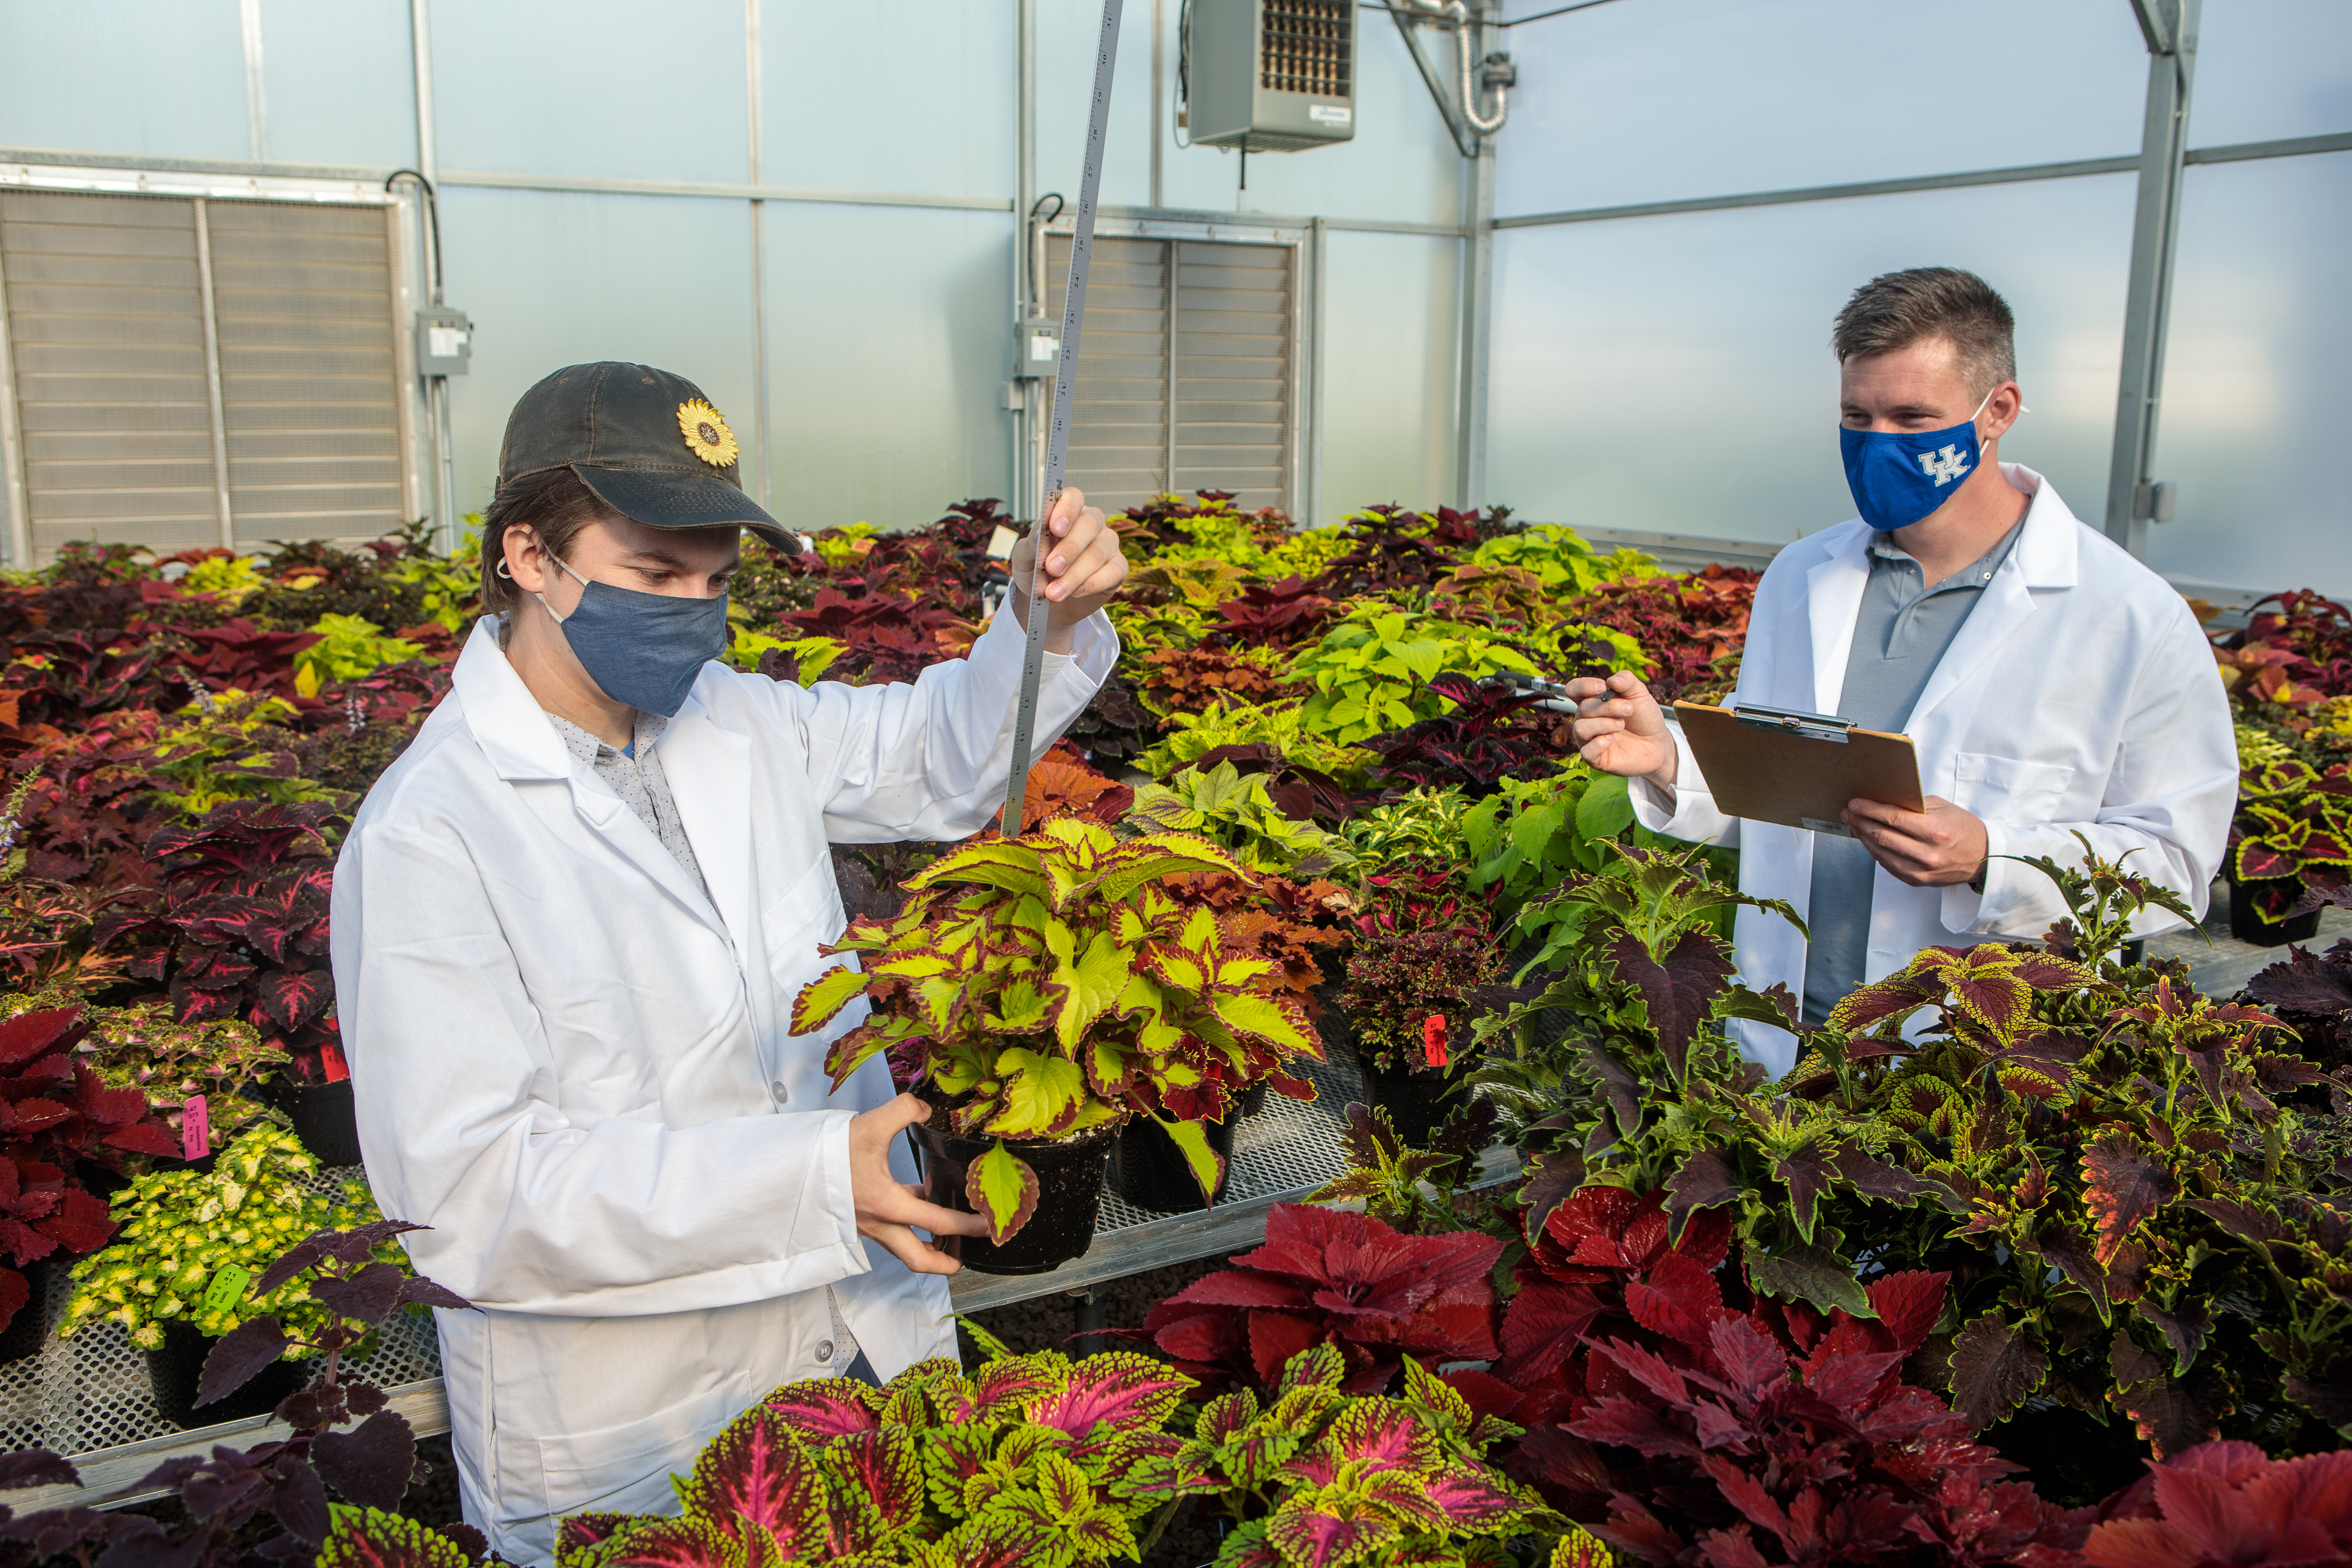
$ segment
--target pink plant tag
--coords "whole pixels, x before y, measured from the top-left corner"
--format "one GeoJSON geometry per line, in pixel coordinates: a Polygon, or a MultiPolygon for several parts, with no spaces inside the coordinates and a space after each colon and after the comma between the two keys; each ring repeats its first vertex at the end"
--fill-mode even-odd
{"type": "Polygon", "coordinates": [[[321,1043],[321,1062],[325,1083],[330,1083],[345,1080],[349,1076],[349,1068],[338,1043],[331,1040],[321,1043]]]}
{"type": "Polygon", "coordinates": [[[183,1106],[181,1128],[184,1158],[190,1162],[204,1158],[211,1152],[207,1100],[203,1094],[188,1096],[183,1106]]]}
{"type": "Polygon", "coordinates": [[[1446,1020],[1443,1015],[1431,1015],[1424,1018],[1423,1031],[1425,1061],[1430,1068],[1445,1068],[1448,1064],[1446,1032],[1446,1020]]]}

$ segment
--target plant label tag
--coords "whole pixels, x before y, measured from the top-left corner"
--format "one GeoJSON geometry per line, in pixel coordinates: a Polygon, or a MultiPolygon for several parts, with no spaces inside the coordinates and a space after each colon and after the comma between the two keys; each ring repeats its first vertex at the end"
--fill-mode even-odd
{"type": "Polygon", "coordinates": [[[207,1100],[203,1094],[188,1096],[183,1107],[181,1130],[184,1160],[193,1161],[204,1158],[211,1152],[207,1100]]]}
{"type": "Polygon", "coordinates": [[[1001,561],[1008,559],[1017,542],[1018,536],[1011,528],[999,524],[994,529],[990,538],[986,552],[989,559],[1001,561]]]}
{"type": "Polygon", "coordinates": [[[1856,837],[1853,831],[1841,822],[1808,817],[1800,817],[1800,825],[1810,830],[1851,839],[1856,837]]]}
{"type": "Polygon", "coordinates": [[[239,1266],[228,1265],[215,1271],[202,1298],[202,1305],[206,1310],[226,1311],[235,1307],[243,1298],[253,1279],[251,1271],[239,1266]]]}
{"type": "Polygon", "coordinates": [[[1443,1015],[1431,1015],[1424,1018],[1423,1029],[1425,1059],[1428,1066],[1433,1068],[1445,1068],[1449,1061],[1446,1036],[1446,1020],[1443,1015]]]}
{"type": "Polygon", "coordinates": [[[331,1083],[341,1081],[350,1077],[347,1062],[338,1042],[330,1039],[321,1045],[320,1056],[324,1082],[331,1083]]]}

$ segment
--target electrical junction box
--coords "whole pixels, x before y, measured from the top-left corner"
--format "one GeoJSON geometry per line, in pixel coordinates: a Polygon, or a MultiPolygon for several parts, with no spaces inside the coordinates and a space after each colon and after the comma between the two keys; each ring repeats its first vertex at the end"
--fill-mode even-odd
{"type": "Polygon", "coordinates": [[[1294,152],[1353,139],[1358,7],[1354,0],[1189,0],[1183,42],[1188,138],[1192,144],[1237,147],[1248,152],[1294,152]]]}
{"type": "Polygon", "coordinates": [[[1056,376],[1060,352],[1060,320],[1032,316],[1020,321],[1016,329],[1019,359],[1014,374],[1022,379],[1051,379],[1056,376]]]}
{"type": "Polygon", "coordinates": [[[445,376],[467,374],[469,368],[471,324],[465,312],[436,307],[419,310],[415,321],[415,353],[417,374],[424,377],[445,376]]]}

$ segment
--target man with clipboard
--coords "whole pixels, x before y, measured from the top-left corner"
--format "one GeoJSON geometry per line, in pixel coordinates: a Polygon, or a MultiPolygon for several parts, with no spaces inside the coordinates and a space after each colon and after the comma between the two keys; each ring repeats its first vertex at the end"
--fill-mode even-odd
{"type": "MultiPolygon", "coordinates": [[[[1738,965],[1751,986],[1788,984],[1814,1024],[1850,989],[1901,969],[1921,947],[2040,936],[2064,910],[2049,879],[2004,857],[2081,858],[2074,834],[2180,892],[2200,914],[2224,851],[2238,776],[2231,721],[2213,656],[2188,605],[2166,581],[2076,518],[2039,473],[1998,460],[1998,443],[2023,411],[2009,306],[1978,277],[1947,268],[1884,275],[1858,290],[1838,318],[1832,343],[1841,362],[1841,445],[1859,516],[1780,551],[1759,584],[1733,707],[1766,706],[1911,738],[1925,810],[1859,797],[1817,827],[1728,816],[1717,802],[1688,738],[1630,672],[1570,682],[1583,756],[1596,766],[1631,778],[1637,817],[1653,831],[1740,847],[1743,890],[1790,902],[1809,921],[1811,943],[1779,916],[1742,910],[1735,936],[1738,965]]],[[[1735,1024],[1746,1053],[1780,1074],[1794,1063],[1795,1037],[1781,1028],[1735,1024]]],[[[2137,935],[2179,923],[2150,910],[2137,935]]]]}

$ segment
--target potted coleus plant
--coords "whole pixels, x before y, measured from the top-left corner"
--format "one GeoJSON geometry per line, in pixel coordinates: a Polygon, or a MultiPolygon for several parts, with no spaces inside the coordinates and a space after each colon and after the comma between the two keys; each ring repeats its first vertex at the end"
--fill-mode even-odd
{"type": "MultiPolygon", "coordinates": [[[[192,1419],[202,1368],[214,1342],[250,1318],[270,1313],[300,1340],[314,1341],[334,1315],[299,1276],[257,1292],[281,1252],[315,1232],[368,1224],[381,1218],[364,1186],[347,1182],[338,1202],[304,1183],[320,1166],[290,1131],[263,1122],[219,1152],[211,1171],[174,1170],[137,1177],[113,1202],[118,1240],[73,1268],[77,1288],[59,1332],[68,1337],[90,1322],[113,1320],[127,1328],[131,1344],[148,1352],[158,1407],[165,1419],[184,1426],[192,1419]]],[[[206,1406],[207,1420],[228,1420],[268,1412],[302,1381],[291,1361],[314,1352],[298,1347],[230,1398],[206,1406]]]]}
{"type": "Polygon", "coordinates": [[[2227,862],[2232,935],[2263,947],[2309,940],[2316,931],[2319,894],[2344,888],[2352,872],[2352,763],[2336,763],[2324,773],[2294,756],[2277,754],[2242,771],[2239,808],[2233,822],[2227,862]]]}
{"type": "Polygon", "coordinates": [[[1249,879],[1228,853],[1199,837],[1165,833],[1122,843],[1101,824],[1063,817],[1024,837],[975,842],[935,862],[907,882],[908,903],[893,921],[858,921],[828,952],[861,954],[863,969],[836,968],[804,987],[793,1005],[793,1031],[813,1033],[862,995],[872,1016],[834,1043],[826,1063],[836,1087],[878,1051],[917,1061],[936,1110],[919,1132],[932,1200],[985,1216],[989,1237],[948,1241],[973,1268],[1002,1273],[1042,1272],[1087,1249],[1111,1138],[1130,1117],[1150,1117],[1183,1154],[1203,1195],[1218,1191],[1226,1161],[1211,1137],[1242,1091],[1261,1080],[1297,1099],[1312,1099],[1313,1088],[1286,1070],[1295,1058],[1322,1057],[1313,1026],[1284,983],[1282,965],[1226,937],[1214,907],[1181,875],[1213,871],[1249,879]]]}
{"type": "Polygon", "coordinates": [[[1453,868],[1417,860],[1394,863],[1366,879],[1367,906],[1358,917],[1339,1006],[1350,1019],[1369,1102],[1386,1110],[1405,1142],[1423,1147],[1451,1109],[1446,1100],[1465,1080],[1475,1053],[1462,1048],[1471,1038],[1470,1024],[1504,969],[1504,955],[1485,907],[1462,894],[1453,868]]]}

